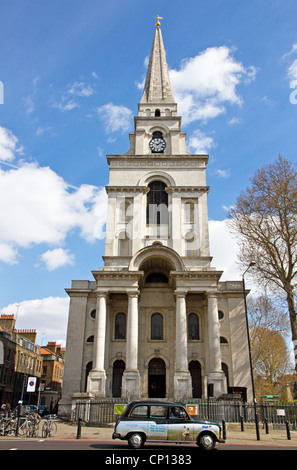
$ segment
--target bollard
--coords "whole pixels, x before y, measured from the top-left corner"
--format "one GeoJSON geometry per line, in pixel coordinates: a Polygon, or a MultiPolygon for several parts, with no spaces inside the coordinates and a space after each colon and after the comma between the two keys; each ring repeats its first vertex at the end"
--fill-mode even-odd
{"type": "Polygon", "coordinates": [[[244,430],[244,421],[242,416],[240,416],[241,431],[242,433],[244,430]]]}
{"type": "Polygon", "coordinates": [[[265,425],[266,434],[269,434],[268,420],[266,417],[264,421],[265,425]]]}
{"type": "Polygon", "coordinates": [[[286,421],[286,425],[287,437],[288,440],[291,440],[290,426],[289,421],[286,421]]]}
{"type": "Polygon", "coordinates": [[[222,437],[225,441],[227,438],[226,429],[226,425],[225,420],[222,420],[222,437]]]}
{"type": "Polygon", "coordinates": [[[78,422],[77,433],[76,439],[80,439],[81,437],[81,429],[82,419],[80,418],[78,418],[78,422]]]}

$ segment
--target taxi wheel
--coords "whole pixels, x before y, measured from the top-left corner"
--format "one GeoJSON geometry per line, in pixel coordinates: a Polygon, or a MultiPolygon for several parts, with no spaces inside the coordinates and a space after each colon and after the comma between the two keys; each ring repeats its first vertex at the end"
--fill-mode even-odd
{"type": "Polygon", "coordinates": [[[216,442],[214,437],[210,434],[208,433],[206,433],[204,434],[198,438],[197,443],[198,447],[204,450],[213,450],[215,447],[216,442]]]}
{"type": "Polygon", "coordinates": [[[137,449],[141,448],[144,444],[145,440],[143,435],[139,433],[134,433],[129,436],[128,441],[129,447],[136,449],[137,449]]]}

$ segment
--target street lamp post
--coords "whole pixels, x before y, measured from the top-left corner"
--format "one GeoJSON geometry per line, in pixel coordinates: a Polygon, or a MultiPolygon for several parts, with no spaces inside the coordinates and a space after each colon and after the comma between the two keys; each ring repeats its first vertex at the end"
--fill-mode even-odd
{"type": "Polygon", "coordinates": [[[248,317],[246,296],[245,283],[244,276],[249,269],[250,268],[256,264],[252,262],[251,262],[245,271],[242,276],[242,281],[244,300],[245,311],[246,323],[247,333],[248,343],[249,355],[250,369],[251,377],[252,389],[253,397],[254,411],[255,421],[257,440],[260,440],[259,423],[257,411],[257,410],[254,381],[253,369],[252,360],[251,347],[249,329],[248,317]]]}

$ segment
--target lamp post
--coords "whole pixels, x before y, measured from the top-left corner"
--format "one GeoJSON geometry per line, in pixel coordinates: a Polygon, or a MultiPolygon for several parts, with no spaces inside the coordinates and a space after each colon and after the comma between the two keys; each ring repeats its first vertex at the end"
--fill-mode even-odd
{"type": "Polygon", "coordinates": [[[260,440],[259,423],[258,419],[257,410],[255,391],[254,382],[253,367],[252,362],[251,347],[249,329],[248,317],[247,306],[246,293],[244,276],[249,269],[250,268],[255,265],[255,262],[251,262],[245,271],[242,276],[242,281],[244,300],[245,311],[246,321],[247,334],[248,342],[249,355],[250,369],[251,377],[252,389],[253,397],[254,411],[255,421],[257,440],[260,440]]]}

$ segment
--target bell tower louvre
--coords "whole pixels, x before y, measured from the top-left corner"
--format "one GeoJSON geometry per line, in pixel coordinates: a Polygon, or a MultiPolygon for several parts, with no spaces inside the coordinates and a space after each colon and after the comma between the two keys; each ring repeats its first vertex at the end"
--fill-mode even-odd
{"type": "Polygon", "coordinates": [[[211,266],[207,204],[209,188],[206,184],[206,169],[209,155],[192,155],[186,148],[186,135],[181,129],[181,118],[177,113],[177,105],[173,96],[159,19],[156,25],[143,93],[134,122],[134,131],[129,134],[131,148],[124,154],[107,156],[109,167],[109,181],[106,187],[108,198],[105,253],[103,257],[104,266],[92,272],[94,281],[72,281],[71,288],[66,290],[70,298],[63,395],[60,405],[60,413],[68,414],[73,400],[84,398],[109,397],[121,397],[127,399],[146,397],[179,399],[206,398],[211,388],[214,398],[226,394],[229,387],[239,387],[251,394],[248,351],[242,283],[238,281],[220,281],[222,273],[211,266]]]}

